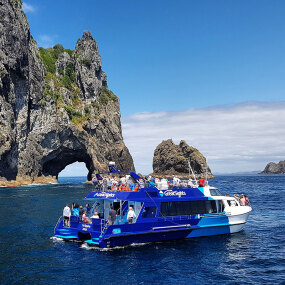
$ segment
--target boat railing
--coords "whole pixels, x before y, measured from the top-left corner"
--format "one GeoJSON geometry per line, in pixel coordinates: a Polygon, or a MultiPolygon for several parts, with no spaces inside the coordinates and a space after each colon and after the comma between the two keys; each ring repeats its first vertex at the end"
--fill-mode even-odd
{"type": "Polygon", "coordinates": [[[108,225],[108,224],[107,220],[103,219],[102,218],[100,222],[101,224],[101,234],[103,234],[103,232],[107,229],[108,225]]]}
{"type": "Polygon", "coordinates": [[[54,234],[55,232],[55,231],[59,223],[62,219],[62,216],[60,216],[54,228],[54,234]]]}

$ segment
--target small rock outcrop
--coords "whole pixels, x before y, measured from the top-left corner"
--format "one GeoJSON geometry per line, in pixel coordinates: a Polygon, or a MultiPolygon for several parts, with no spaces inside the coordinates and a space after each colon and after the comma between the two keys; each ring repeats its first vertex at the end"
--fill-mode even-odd
{"type": "Polygon", "coordinates": [[[285,174],[285,160],[283,161],[281,161],[278,163],[271,162],[267,164],[265,168],[260,174],[285,174]]]}
{"type": "Polygon", "coordinates": [[[153,165],[153,176],[164,176],[168,177],[172,175],[176,175],[182,178],[189,177],[189,168],[188,164],[189,158],[192,169],[197,177],[205,177],[206,173],[206,166],[207,170],[208,178],[213,178],[213,176],[204,156],[195,148],[189,145],[183,140],[180,141],[179,146],[173,143],[172,139],[167,139],[169,140],[163,141],[157,146],[154,152],[153,165]]]}
{"type": "Polygon", "coordinates": [[[56,180],[59,173],[68,165],[76,161],[85,162],[88,171],[88,180],[97,171],[107,170],[107,164],[110,160],[115,161],[118,168],[122,170],[134,170],[133,160],[123,141],[120,118],[119,99],[108,88],[106,75],[102,69],[101,59],[96,41],[88,31],[84,32],[82,38],[78,40],[75,50],[66,49],[61,45],[56,45],[52,48],[38,48],[36,42],[31,35],[27,19],[21,7],[21,0],[1,0],[0,7],[0,153],[0,185],[13,185],[12,179],[15,185],[36,182],[46,182],[56,180]]]}

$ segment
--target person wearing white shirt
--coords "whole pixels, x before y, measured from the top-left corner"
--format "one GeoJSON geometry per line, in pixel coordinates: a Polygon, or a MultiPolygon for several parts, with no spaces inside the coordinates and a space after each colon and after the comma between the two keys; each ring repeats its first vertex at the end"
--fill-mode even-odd
{"type": "Polygon", "coordinates": [[[93,216],[90,218],[95,219],[99,219],[99,216],[97,212],[95,211],[93,216]]]}
{"type": "Polygon", "coordinates": [[[188,185],[190,188],[194,188],[194,184],[191,178],[188,180],[188,185]]]}
{"type": "Polygon", "coordinates": [[[127,216],[127,221],[129,224],[133,223],[133,220],[136,219],[136,215],[133,209],[133,207],[129,207],[129,210],[127,216]]]}
{"type": "Polygon", "coordinates": [[[63,215],[64,221],[63,219],[64,226],[70,227],[70,221],[71,211],[69,205],[70,204],[66,204],[66,205],[63,211],[63,215]]]}
{"type": "Polygon", "coordinates": [[[177,177],[175,175],[173,178],[173,186],[174,186],[178,187],[181,180],[177,177]]]}
{"type": "Polygon", "coordinates": [[[121,185],[125,185],[126,183],[126,177],[124,176],[120,178],[120,183],[121,185]]]}

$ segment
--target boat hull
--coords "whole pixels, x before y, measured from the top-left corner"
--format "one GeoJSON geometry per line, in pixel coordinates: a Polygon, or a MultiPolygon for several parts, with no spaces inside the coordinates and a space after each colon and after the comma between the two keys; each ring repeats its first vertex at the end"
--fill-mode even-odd
{"type": "Polygon", "coordinates": [[[218,235],[235,233],[243,230],[248,218],[251,208],[245,209],[239,214],[235,213],[231,213],[220,215],[206,215],[189,219],[174,221],[166,221],[166,220],[155,223],[140,223],[108,226],[108,230],[101,234],[100,232],[92,230],[92,226],[79,224],[77,228],[64,228],[62,223],[59,224],[55,236],[63,238],[65,240],[76,239],[85,242],[91,246],[108,247],[122,246],[126,245],[174,240],[185,239],[218,235]],[[82,234],[87,237],[82,239],[82,234]]]}

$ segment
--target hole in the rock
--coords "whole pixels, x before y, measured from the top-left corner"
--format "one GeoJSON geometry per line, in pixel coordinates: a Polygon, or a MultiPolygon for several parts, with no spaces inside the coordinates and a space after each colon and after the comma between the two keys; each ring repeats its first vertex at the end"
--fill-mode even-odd
{"type": "Polygon", "coordinates": [[[76,162],[66,166],[58,175],[58,178],[67,177],[84,177],[86,178],[88,174],[88,170],[85,163],[83,162],[76,162]]]}

